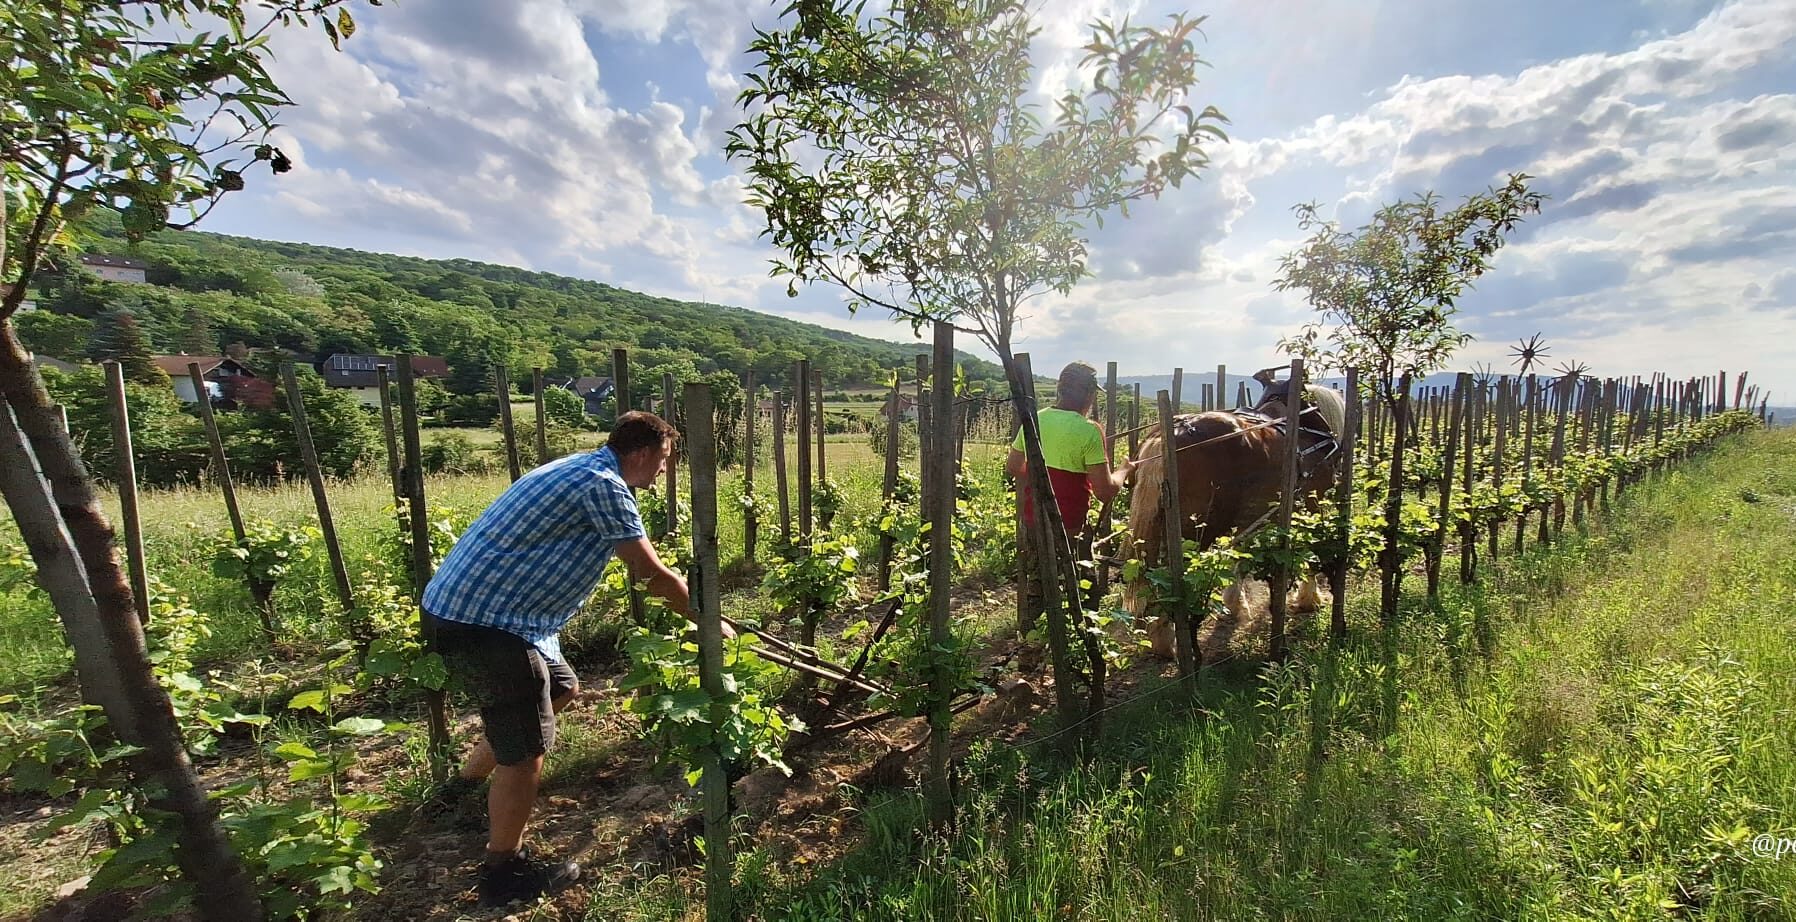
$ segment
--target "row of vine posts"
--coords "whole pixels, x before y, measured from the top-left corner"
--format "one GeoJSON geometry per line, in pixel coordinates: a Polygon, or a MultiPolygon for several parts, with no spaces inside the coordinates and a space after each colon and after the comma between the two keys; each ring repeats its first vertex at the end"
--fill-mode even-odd
{"type": "MultiPolygon", "coordinates": [[[[1696,447],[1685,433],[1707,418],[1732,409],[1768,422],[1767,399],[1740,374],[1729,396],[1727,373],[1676,381],[1665,376],[1595,379],[1574,372],[1555,377],[1459,374],[1452,388],[1412,388],[1406,375],[1391,401],[1362,401],[1359,373],[1349,369],[1344,386],[1347,412],[1333,492],[1333,541],[1318,556],[1333,593],[1330,638],[1343,639],[1355,504],[1377,499],[1376,488],[1355,480],[1377,471],[1384,480],[1380,569],[1383,621],[1395,620],[1396,588],[1404,572],[1404,543],[1421,546],[1430,600],[1436,597],[1449,536],[1456,538],[1461,582],[1477,580],[1480,544],[1493,561],[1513,524],[1513,551],[1524,551],[1532,522],[1536,543],[1556,541],[1569,518],[1574,528],[1636,479],[1696,447]],[[1432,507],[1419,532],[1405,533],[1404,493],[1429,494],[1432,507]],[[1406,455],[1421,469],[1405,471],[1406,455]]],[[[984,400],[957,392],[951,325],[937,322],[931,355],[917,355],[916,393],[922,502],[928,537],[928,648],[942,650],[951,644],[952,533],[958,471],[973,417],[984,400]]],[[[717,445],[711,388],[686,382],[677,405],[671,373],[663,377],[662,412],[671,419],[683,405],[691,501],[693,620],[698,628],[700,684],[715,700],[724,688],[717,497],[717,445]]],[[[816,530],[813,489],[827,475],[822,373],[801,359],[771,404],[772,451],[782,548],[805,554],[816,530]],[[789,490],[785,432],[796,431],[796,490],[789,490]]],[[[413,596],[420,599],[433,565],[412,356],[377,368],[387,472],[409,539],[413,596]]],[[[280,370],[347,635],[365,652],[370,639],[354,598],[294,368],[280,370]]],[[[708,913],[713,919],[731,918],[728,780],[720,747],[702,758],[708,913]]],[[[120,367],[108,361],[106,379],[114,417],[124,544],[142,619],[148,595],[129,421],[120,367]]],[[[1105,449],[1113,463],[1125,433],[1130,458],[1138,457],[1141,431],[1157,427],[1168,470],[1174,461],[1172,423],[1182,404],[1183,369],[1174,369],[1171,388],[1155,394],[1157,419],[1142,425],[1140,385],[1134,385],[1125,430],[1120,427],[1116,362],[1106,367],[1105,449]]],[[[933,821],[950,820],[949,763],[956,687],[943,657],[931,664],[926,715],[930,730],[925,792],[933,821]]],[[[1284,488],[1271,525],[1285,545],[1270,576],[1271,657],[1286,656],[1286,609],[1301,537],[1293,528],[1300,466],[1296,438],[1281,463],[1284,488]]],[[[1069,621],[1050,612],[1050,646],[1062,728],[1096,722],[1105,709],[1102,651],[1087,649],[1087,701],[1076,700],[1069,621]]],[[[214,471],[236,541],[244,542],[245,528],[226,452],[208,401],[198,401],[210,444],[214,471]]],[[[1202,663],[1196,640],[1205,607],[1173,604],[1180,685],[1194,688],[1202,663]]],[[[895,374],[887,396],[882,481],[883,502],[891,504],[900,475],[900,382],[895,374]]],[[[424,689],[433,776],[447,777],[451,746],[443,691],[424,689]]],[[[506,370],[493,369],[508,474],[522,477],[506,370]]],[[[752,496],[759,403],[753,373],[747,374],[745,493],[752,496]]],[[[1174,585],[1182,585],[1186,563],[1178,515],[1166,515],[1165,566],[1174,585]]],[[[629,350],[613,353],[613,383],[619,415],[630,408],[629,350]]],[[[541,369],[534,369],[536,459],[549,461],[541,369]]],[[[1218,365],[1214,383],[1203,383],[1199,410],[1227,407],[1226,368],[1218,365]]],[[[895,551],[891,534],[880,535],[876,576],[882,592],[890,587],[895,551]]],[[[674,532],[679,512],[677,463],[667,470],[665,534],[674,532]]],[[[744,551],[752,561],[760,526],[753,502],[744,502],[744,551]]],[[[1160,497],[1135,497],[1178,510],[1177,477],[1166,476],[1160,497]]],[[[781,643],[778,663],[808,669],[801,652],[781,643]]],[[[434,647],[430,621],[419,608],[419,637],[426,651],[434,647]]],[[[629,616],[641,624],[643,599],[632,584],[629,616]]],[[[1092,598],[1102,598],[1110,571],[1099,565],[1092,598]]],[[[1289,368],[1295,393],[1307,378],[1301,359],[1289,368]]],[[[1096,535],[1109,535],[1113,509],[1105,502],[1096,535]]],[[[197,395],[206,393],[200,367],[187,369],[197,395]]],[[[1244,382],[1234,395],[1237,408],[1250,399],[1244,382]]],[[[250,580],[251,594],[261,600],[269,591],[250,580]]],[[[1083,594],[1076,578],[1060,588],[1083,594]]],[[[1035,411],[1032,392],[1020,411],[1035,411]]]]}

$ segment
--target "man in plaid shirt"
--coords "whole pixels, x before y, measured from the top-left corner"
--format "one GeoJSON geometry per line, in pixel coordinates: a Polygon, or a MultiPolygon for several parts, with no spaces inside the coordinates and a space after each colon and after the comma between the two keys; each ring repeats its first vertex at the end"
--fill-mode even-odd
{"type": "Polygon", "coordinates": [[[643,580],[678,613],[688,614],[687,582],[664,565],[649,542],[632,489],[650,486],[664,472],[678,432],[653,413],[631,412],[622,415],[603,448],[562,458],[535,469],[517,481],[472,524],[444,560],[424,593],[422,606],[435,623],[438,648],[449,671],[480,706],[485,735],[441,797],[452,802],[489,776],[487,856],[479,887],[483,905],[496,906],[558,890],[579,878],[579,866],[531,855],[521,842],[536,795],[545,753],[555,740],[556,713],[572,701],[579,684],[560,652],[558,632],[585,605],[614,553],[627,564],[632,580],[643,580]]]}

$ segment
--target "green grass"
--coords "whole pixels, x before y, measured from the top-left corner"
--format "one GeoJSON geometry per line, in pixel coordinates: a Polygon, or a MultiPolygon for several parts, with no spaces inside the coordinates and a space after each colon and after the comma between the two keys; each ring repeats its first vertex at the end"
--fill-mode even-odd
{"type": "MultiPolygon", "coordinates": [[[[1513,561],[1483,587],[1455,592],[1433,610],[1414,600],[1402,628],[1386,635],[1377,628],[1363,588],[1355,598],[1352,642],[1336,652],[1309,638],[1288,666],[1211,672],[1195,708],[1168,691],[1114,714],[1106,736],[1081,764],[1048,754],[982,746],[968,761],[958,829],[919,837],[920,804],[912,793],[868,795],[861,804],[864,841],[847,859],[817,871],[794,870],[753,849],[741,858],[739,892],[758,919],[1715,919],[1796,918],[1796,859],[1755,858],[1748,841],[1759,832],[1796,837],[1796,431],[1751,434],[1631,494],[1598,530],[1513,561]]],[[[702,897],[691,878],[663,877],[595,892],[588,919],[681,919],[702,897]]]]}

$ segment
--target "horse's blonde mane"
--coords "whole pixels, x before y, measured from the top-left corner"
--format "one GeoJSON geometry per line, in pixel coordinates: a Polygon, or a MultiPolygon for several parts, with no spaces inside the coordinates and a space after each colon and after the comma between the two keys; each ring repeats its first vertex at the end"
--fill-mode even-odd
{"type": "Polygon", "coordinates": [[[1338,437],[1345,432],[1345,404],[1343,396],[1332,388],[1317,384],[1310,384],[1305,387],[1306,394],[1310,401],[1319,411],[1327,423],[1331,432],[1338,437]]]}

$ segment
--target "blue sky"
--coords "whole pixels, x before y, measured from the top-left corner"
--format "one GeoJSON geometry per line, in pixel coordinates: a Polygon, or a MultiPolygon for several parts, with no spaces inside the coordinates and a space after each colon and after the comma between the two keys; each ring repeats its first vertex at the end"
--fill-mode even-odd
{"type": "MultiPolygon", "coordinates": [[[[1037,75],[1045,93],[1068,85],[1093,18],[1155,19],[1178,8],[1209,17],[1200,51],[1211,63],[1194,98],[1229,115],[1231,137],[1204,178],[1092,234],[1092,275],[1069,297],[1037,300],[1017,343],[1046,368],[1074,358],[1119,362],[1127,375],[1228,364],[1243,371],[1279,362],[1274,344],[1310,316],[1299,297],[1270,290],[1279,257],[1299,241],[1289,206],[1314,199],[1350,223],[1379,203],[1431,188],[1450,198],[1479,191],[1511,169],[1534,173],[1553,198],[1463,304],[1462,326],[1477,337],[1460,358],[1502,365],[1510,342],[1540,331],[1556,359],[1581,360],[1599,374],[1750,372],[1778,403],[1796,404],[1796,55],[1796,0],[1474,3],[1413,0],[1228,0],[1207,6],[1053,0],[1038,5],[1037,75]]],[[[773,23],[775,6],[724,0],[404,0],[358,13],[361,30],[336,54],[314,33],[278,35],[275,74],[298,105],[285,116],[280,140],[299,168],[230,198],[207,222],[214,231],[436,257],[468,257],[597,279],[658,294],[736,304],[889,338],[907,338],[909,325],[847,315],[834,291],[816,287],[791,300],[766,274],[767,249],[736,172],[720,155],[753,26],[773,23]]]]}

